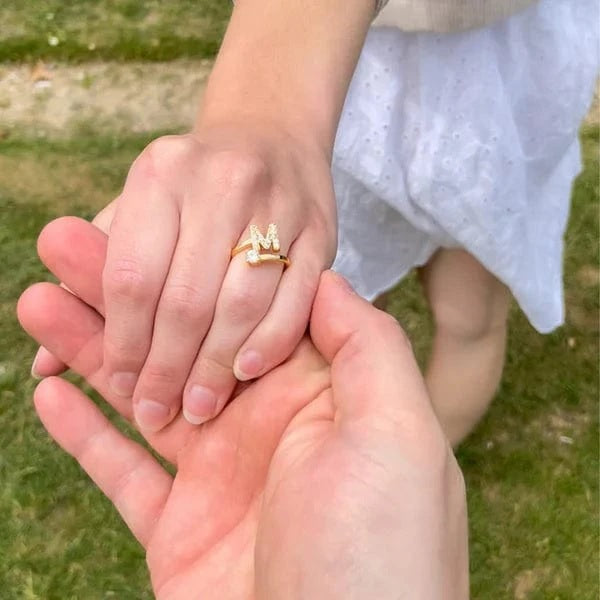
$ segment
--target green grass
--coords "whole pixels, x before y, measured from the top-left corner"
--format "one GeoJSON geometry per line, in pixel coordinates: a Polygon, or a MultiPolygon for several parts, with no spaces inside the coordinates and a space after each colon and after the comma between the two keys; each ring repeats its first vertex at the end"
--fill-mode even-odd
{"type": "MultiPolygon", "coordinates": [[[[484,422],[458,453],[469,489],[473,599],[597,599],[598,531],[598,228],[598,127],[582,132],[587,167],[575,185],[566,249],[567,323],[548,337],[537,334],[516,307],[511,314],[511,331],[505,377],[499,395],[484,422]]],[[[0,477],[0,597],[4,599],[141,599],[150,597],[142,551],[101,494],[71,460],[52,444],[37,420],[30,403],[34,384],[28,374],[35,345],[19,328],[14,315],[15,299],[28,284],[49,277],[35,257],[35,239],[42,226],[55,216],[71,213],[88,216],[117,194],[130,162],[154,135],[124,138],[90,136],[81,131],[76,138],[59,141],[15,139],[0,140],[0,246],[3,252],[0,270],[0,477]]],[[[405,282],[393,293],[391,309],[407,328],[422,359],[432,328],[414,276],[405,282]]]]}
{"type": "MultiPolygon", "coordinates": [[[[594,126],[581,132],[586,167],[573,186],[571,218],[566,238],[565,259],[566,323],[554,333],[541,337],[515,305],[511,313],[507,363],[501,389],[482,424],[460,449],[458,456],[467,484],[469,500],[472,598],[476,599],[587,600],[598,599],[598,518],[599,450],[598,407],[599,379],[599,245],[598,201],[600,196],[599,149],[599,128],[594,126]]],[[[396,290],[390,309],[406,327],[422,363],[431,335],[431,324],[416,280],[413,276],[396,290]]]]}
{"type": "Polygon", "coordinates": [[[0,5],[0,62],[31,61],[35,59],[70,61],[95,60],[137,60],[160,61],[183,57],[201,58],[215,56],[231,9],[229,0],[183,0],[171,1],[147,0],[143,2],[132,0],[35,0],[26,3],[21,0],[4,0],[0,5]]]}
{"type": "MultiPolygon", "coordinates": [[[[467,480],[470,512],[472,591],[473,599],[594,599],[598,597],[598,419],[599,295],[598,272],[599,128],[582,131],[586,168],[574,186],[572,212],[566,243],[565,270],[567,317],[565,325],[549,336],[537,335],[517,308],[512,309],[507,363],[502,388],[483,423],[457,454],[467,480]]],[[[0,141],[0,317],[0,596],[1,600],[138,599],[151,598],[143,553],[110,505],[75,464],[49,440],[30,406],[34,383],[28,373],[35,346],[19,328],[13,311],[17,296],[29,283],[49,278],[35,256],[35,240],[44,223],[57,216],[74,213],[87,218],[117,194],[133,157],[158,133],[135,136],[99,135],[83,126],[59,140],[30,139],[16,131],[0,141]]],[[[61,0],[4,0],[0,4],[0,62],[116,60],[168,60],[181,57],[207,58],[216,54],[230,10],[230,0],[61,0]]],[[[425,358],[432,327],[415,277],[410,277],[393,292],[390,308],[409,332],[421,361],[425,358]]]]}

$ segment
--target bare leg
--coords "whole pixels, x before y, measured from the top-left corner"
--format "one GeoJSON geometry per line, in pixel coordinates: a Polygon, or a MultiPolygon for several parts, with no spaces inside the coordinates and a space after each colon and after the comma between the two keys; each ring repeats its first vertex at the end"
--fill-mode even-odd
{"type": "Polygon", "coordinates": [[[451,443],[455,446],[467,436],[485,413],[496,391],[503,371],[506,342],[507,319],[511,296],[508,288],[489,272],[471,255],[461,249],[441,249],[420,271],[421,280],[434,317],[435,333],[425,379],[437,414],[451,443]]]}

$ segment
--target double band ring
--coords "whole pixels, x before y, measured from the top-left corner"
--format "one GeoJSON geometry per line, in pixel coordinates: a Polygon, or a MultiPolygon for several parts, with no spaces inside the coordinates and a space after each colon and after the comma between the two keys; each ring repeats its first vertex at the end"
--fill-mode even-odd
{"type": "Polygon", "coordinates": [[[246,251],[246,262],[253,267],[267,262],[275,262],[282,263],[287,268],[291,263],[287,256],[278,253],[280,249],[280,244],[277,233],[277,228],[275,224],[268,224],[267,235],[263,237],[256,225],[250,225],[250,238],[244,241],[232,249],[231,254],[232,258],[242,252],[246,251]],[[261,249],[267,251],[262,253],[261,249]]]}

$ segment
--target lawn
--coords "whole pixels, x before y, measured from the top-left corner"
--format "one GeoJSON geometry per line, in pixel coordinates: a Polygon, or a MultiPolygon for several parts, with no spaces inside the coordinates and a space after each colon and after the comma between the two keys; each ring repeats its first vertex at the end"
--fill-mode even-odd
{"type": "MultiPolygon", "coordinates": [[[[567,237],[565,275],[568,322],[553,335],[537,335],[517,308],[512,310],[507,365],[503,385],[485,421],[457,453],[468,485],[471,531],[472,597],[476,599],[594,599],[598,597],[598,424],[599,284],[598,269],[599,131],[597,126],[582,129],[585,169],[574,186],[572,212],[567,237]]],[[[74,130],[70,136],[40,138],[14,130],[0,140],[0,323],[0,515],[0,599],[52,600],[116,598],[121,600],[151,598],[143,553],[111,507],[73,461],[54,446],[38,422],[30,402],[35,383],[28,374],[35,345],[18,327],[14,313],[16,297],[32,282],[49,278],[35,256],[35,238],[46,221],[66,213],[89,217],[118,192],[129,164],[146,143],[161,132],[127,135],[74,130]]],[[[39,57],[88,60],[92,41],[103,57],[125,60],[146,52],[151,59],[208,55],[218,43],[227,8],[211,0],[143,3],[118,1],[88,2],[35,1],[25,11],[21,2],[7,0],[0,7],[0,60],[22,60],[39,57]],[[158,40],[169,37],[173,54],[153,54],[149,31],[158,40]],[[55,47],[47,44],[48,35],[64,36],[55,47]],[[179,16],[190,13],[185,23],[179,16]]],[[[390,309],[406,327],[422,360],[425,355],[432,328],[415,279],[409,278],[393,293],[390,309]]]]}
{"type": "Polygon", "coordinates": [[[230,2],[226,0],[171,0],[164,2],[157,0],[138,1],[134,0],[36,0],[30,3],[19,0],[3,0],[0,6],[0,61],[19,61],[36,59],[77,61],[92,60],[138,60],[161,61],[184,57],[209,57],[216,54],[230,10],[230,2]]]}

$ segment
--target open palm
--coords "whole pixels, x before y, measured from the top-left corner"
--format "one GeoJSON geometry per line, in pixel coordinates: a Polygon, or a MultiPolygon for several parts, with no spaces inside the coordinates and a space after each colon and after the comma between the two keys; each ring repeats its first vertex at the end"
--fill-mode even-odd
{"type": "MultiPolygon", "coordinates": [[[[410,349],[392,320],[347,291],[333,274],[325,274],[312,312],[311,339],[305,338],[288,361],[260,379],[236,391],[236,397],[216,420],[196,428],[179,417],[163,431],[146,436],[151,446],[178,468],[173,479],[146,450],[121,434],[79,390],[59,378],[45,379],[36,390],[35,405],[48,431],[65,450],[73,455],[112,501],[145,549],[154,589],[158,598],[398,598],[407,590],[414,597],[464,597],[466,581],[466,520],[462,478],[433,414],[410,349]]],[[[101,277],[107,238],[92,226],[75,219],[61,219],[45,229],[40,239],[40,254],[48,266],[77,296],[51,284],[38,284],[25,293],[18,306],[22,324],[39,342],[86,379],[121,414],[131,420],[131,405],[110,393],[102,362],[103,331],[101,277]]]]}

